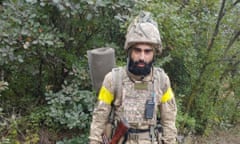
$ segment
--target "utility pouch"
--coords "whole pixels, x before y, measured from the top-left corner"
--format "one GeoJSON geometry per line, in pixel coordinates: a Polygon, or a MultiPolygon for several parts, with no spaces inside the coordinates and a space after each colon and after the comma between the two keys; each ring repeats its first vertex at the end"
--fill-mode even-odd
{"type": "Polygon", "coordinates": [[[148,119],[152,119],[153,117],[154,112],[154,108],[155,104],[153,100],[148,100],[146,101],[145,110],[145,118],[148,119]]]}
{"type": "Polygon", "coordinates": [[[162,138],[163,138],[162,134],[163,134],[162,124],[161,126],[159,119],[157,122],[157,125],[155,129],[156,134],[158,142],[158,144],[164,144],[162,138]]]}

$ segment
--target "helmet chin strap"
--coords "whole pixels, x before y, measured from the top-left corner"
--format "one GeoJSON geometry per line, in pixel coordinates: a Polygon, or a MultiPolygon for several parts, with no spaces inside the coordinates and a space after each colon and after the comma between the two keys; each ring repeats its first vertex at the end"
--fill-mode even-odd
{"type": "Polygon", "coordinates": [[[127,69],[129,67],[131,54],[132,49],[130,47],[127,51],[127,69]]]}

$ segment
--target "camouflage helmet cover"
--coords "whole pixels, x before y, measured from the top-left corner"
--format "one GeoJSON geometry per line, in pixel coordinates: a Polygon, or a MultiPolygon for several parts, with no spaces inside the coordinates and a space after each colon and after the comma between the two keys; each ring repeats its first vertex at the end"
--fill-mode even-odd
{"type": "Polygon", "coordinates": [[[156,51],[161,52],[162,50],[160,34],[157,25],[157,23],[151,19],[151,16],[149,12],[142,12],[129,26],[127,31],[125,45],[124,44],[124,49],[127,50],[132,46],[137,43],[148,43],[153,44],[154,48],[156,48],[156,51]]]}

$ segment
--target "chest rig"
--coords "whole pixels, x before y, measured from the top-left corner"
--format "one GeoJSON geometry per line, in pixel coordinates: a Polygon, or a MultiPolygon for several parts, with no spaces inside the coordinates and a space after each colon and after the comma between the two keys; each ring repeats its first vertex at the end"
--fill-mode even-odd
{"type": "Polygon", "coordinates": [[[128,80],[123,82],[122,91],[122,104],[120,108],[124,117],[125,117],[129,124],[133,125],[136,124],[147,124],[151,125],[155,124],[156,118],[156,109],[157,103],[156,95],[154,89],[154,81],[144,82],[137,81],[133,82],[128,80]]]}
{"type": "Polygon", "coordinates": [[[157,121],[157,108],[160,102],[161,101],[159,101],[163,93],[163,91],[159,84],[160,84],[160,75],[161,69],[155,70],[153,72],[153,76],[152,80],[148,81],[134,81],[130,79],[127,75],[125,68],[115,68],[113,71],[113,77],[114,91],[115,99],[113,104],[115,108],[115,118],[118,119],[118,117],[124,117],[132,127],[134,127],[138,128],[139,126],[146,125],[156,125],[157,121]]]}

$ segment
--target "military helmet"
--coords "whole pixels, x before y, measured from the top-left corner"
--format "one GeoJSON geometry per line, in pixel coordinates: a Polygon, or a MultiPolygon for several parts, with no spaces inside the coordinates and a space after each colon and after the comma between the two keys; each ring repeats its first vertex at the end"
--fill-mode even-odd
{"type": "Polygon", "coordinates": [[[151,13],[146,12],[142,12],[129,26],[127,31],[125,45],[124,44],[124,49],[127,50],[137,43],[148,43],[153,45],[156,50],[156,51],[161,53],[162,49],[162,45],[160,35],[156,22],[151,19],[150,14],[151,13]]]}

